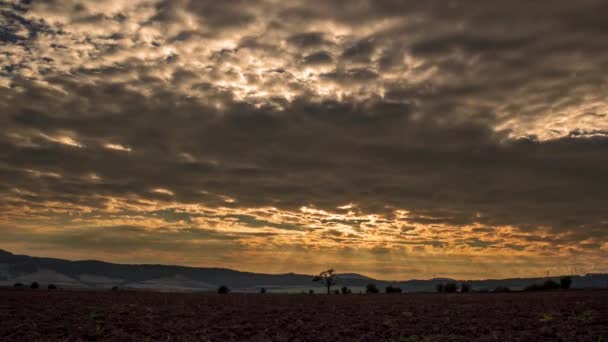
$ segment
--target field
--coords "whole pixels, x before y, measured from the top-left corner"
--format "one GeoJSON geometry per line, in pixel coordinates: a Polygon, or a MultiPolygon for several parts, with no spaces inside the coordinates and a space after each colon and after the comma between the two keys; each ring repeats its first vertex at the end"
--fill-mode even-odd
{"type": "Polygon", "coordinates": [[[233,340],[278,341],[489,341],[608,341],[608,291],[579,291],[493,294],[489,293],[457,294],[331,295],[230,294],[226,295],[140,292],[16,290],[0,289],[0,341],[78,341],[82,340],[141,341],[229,341],[233,340]]]}

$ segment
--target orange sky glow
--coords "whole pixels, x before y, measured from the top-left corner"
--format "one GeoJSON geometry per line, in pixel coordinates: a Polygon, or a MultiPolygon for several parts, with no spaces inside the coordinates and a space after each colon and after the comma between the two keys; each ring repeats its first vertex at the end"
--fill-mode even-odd
{"type": "Polygon", "coordinates": [[[74,259],[95,259],[123,263],[156,263],[230,268],[263,273],[315,273],[328,268],[386,279],[449,277],[463,279],[504,278],[608,271],[608,79],[608,47],[599,43],[608,38],[602,1],[479,2],[471,1],[315,1],[75,0],[31,1],[10,0],[1,3],[0,80],[0,248],[16,253],[74,259]]]}

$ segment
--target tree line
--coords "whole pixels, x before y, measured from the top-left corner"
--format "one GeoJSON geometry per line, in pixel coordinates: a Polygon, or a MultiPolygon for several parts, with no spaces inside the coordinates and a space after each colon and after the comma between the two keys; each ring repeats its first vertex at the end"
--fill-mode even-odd
{"type": "MultiPolygon", "coordinates": [[[[526,286],[522,291],[543,291],[563,289],[569,289],[572,284],[572,278],[569,276],[560,277],[559,282],[552,279],[548,279],[541,283],[537,283],[526,286]]],[[[436,284],[436,291],[440,293],[468,293],[473,291],[472,286],[470,282],[446,282],[436,284]]],[[[326,290],[327,294],[332,294],[332,287],[339,285],[337,274],[332,268],[314,277],[312,280],[321,284],[326,290]]],[[[376,294],[381,292],[374,283],[368,283],[365,288],[365,293],[370,294],[376,294]]],[[[390,294],[397,294],[403,292],[401,288],[397,286],[390,285],[385,288],[385,293],[390,294]]],[[[339,289],[333,289],[333,294],[351,294],[352,290],[346,286],[343,286],[339,289]]],[[[217,288],[217,294],[227,294],[231,292],[228,286],[222,285],[217,288]]],[[[510,288],[506,286],[498,286],[492,292],[511,292],[510,288]]],[[[40,289],[39,283],[35,281],[29,285],[29,289],[40,289]]],[[[27,288],[23,283],[15,283],[12,287],[19,288],[27,288]]],[[[47,286],[47,290],[56,290],[58,287],[52,283],[47,286]]],[[[268,291],[263,287],[259,289],[259,294],[264,294],[268,291]]],[[[112,291],[118,291],[118,286],[113,286],[112,291]]],[[[308,293],[314,295],[314,290],[310,289],[308,293]]],[[[490,292],[489,290],[477,292],[490,292]]]]}

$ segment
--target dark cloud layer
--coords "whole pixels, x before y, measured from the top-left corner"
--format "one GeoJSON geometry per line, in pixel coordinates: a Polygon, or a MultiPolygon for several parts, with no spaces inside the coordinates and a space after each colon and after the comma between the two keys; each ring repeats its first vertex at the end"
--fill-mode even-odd
{"type": "MultiPolygon", "coordinates": [[[[551,235],[568,234],[570,244],[594,241],[598,250],[608,237],[608,132],[608,45],[608,26],[603,15],[608,11],[605,1],[334,1],[181,1],[89,2],[57,0],[48,2],[0,1],[0,57],[0,124],[4,128],[0,140],[0,193],[15,202],[42,210],[50,201],[96,207],[107,207],[109,198],[137,197],[143,199],[236,208],[272,207],[293,212],[304,206],[337,212],[339,207],[352,202],[356,211],[394,219],[397,211],[407,211],[412,224],[497,227],[512,226],[526,233],[542,230],[551,235]]],[[[475,237],[460,241],[470,247],[491,248],[493,244],[475,237]]],[[[238,216],[248,226],[260,225],[255,217],[238,216]]]]}

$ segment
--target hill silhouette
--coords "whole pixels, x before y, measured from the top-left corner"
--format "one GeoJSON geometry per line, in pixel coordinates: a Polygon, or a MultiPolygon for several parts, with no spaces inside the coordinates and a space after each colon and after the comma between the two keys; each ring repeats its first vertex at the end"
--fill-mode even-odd
{"type": "MultiPolygon", "coordinates": [[[[129,288],[180,291],[215,291],[220,284],[227,284],[232,290],[245,292],[256,291],[262,287],[272,291],[291,292],[308,290],[317,286],[312,280],[312,275],[291,273],[283,274],[268,274],[245,272],[223,268],[192,267],[168,265],[146,264],[136,265],[111,263],[95,260],[72,261],[61,259],[16,255],[0,249],[0,285],[8,286],[18,282],[26,283],[36,281],[44,285],[50,283],[66,287],[106,288],[114,286],[129,288]]],[[[425,280],[389,281],[376,279],[354,273],[338,274],[338,285],[353,288],[356,293],[370,283],[375,283],[380,289],[390,285],[398,286],[406,292],[434,292],[438,283],[458,280],[442,278],[425,280]]],[[[499,286],[505,286],[514,289],[521,289],[531,284],[545,280],[547,278],[514,278],[512,279],[500,279],[478,280],[470,282],[474,290],[491,290],[499,286]]],[[[608,274],[594,274],[586,276],[573,276],[572,288],[580,288],[606,287],[608,280],[608,274]]]]}

